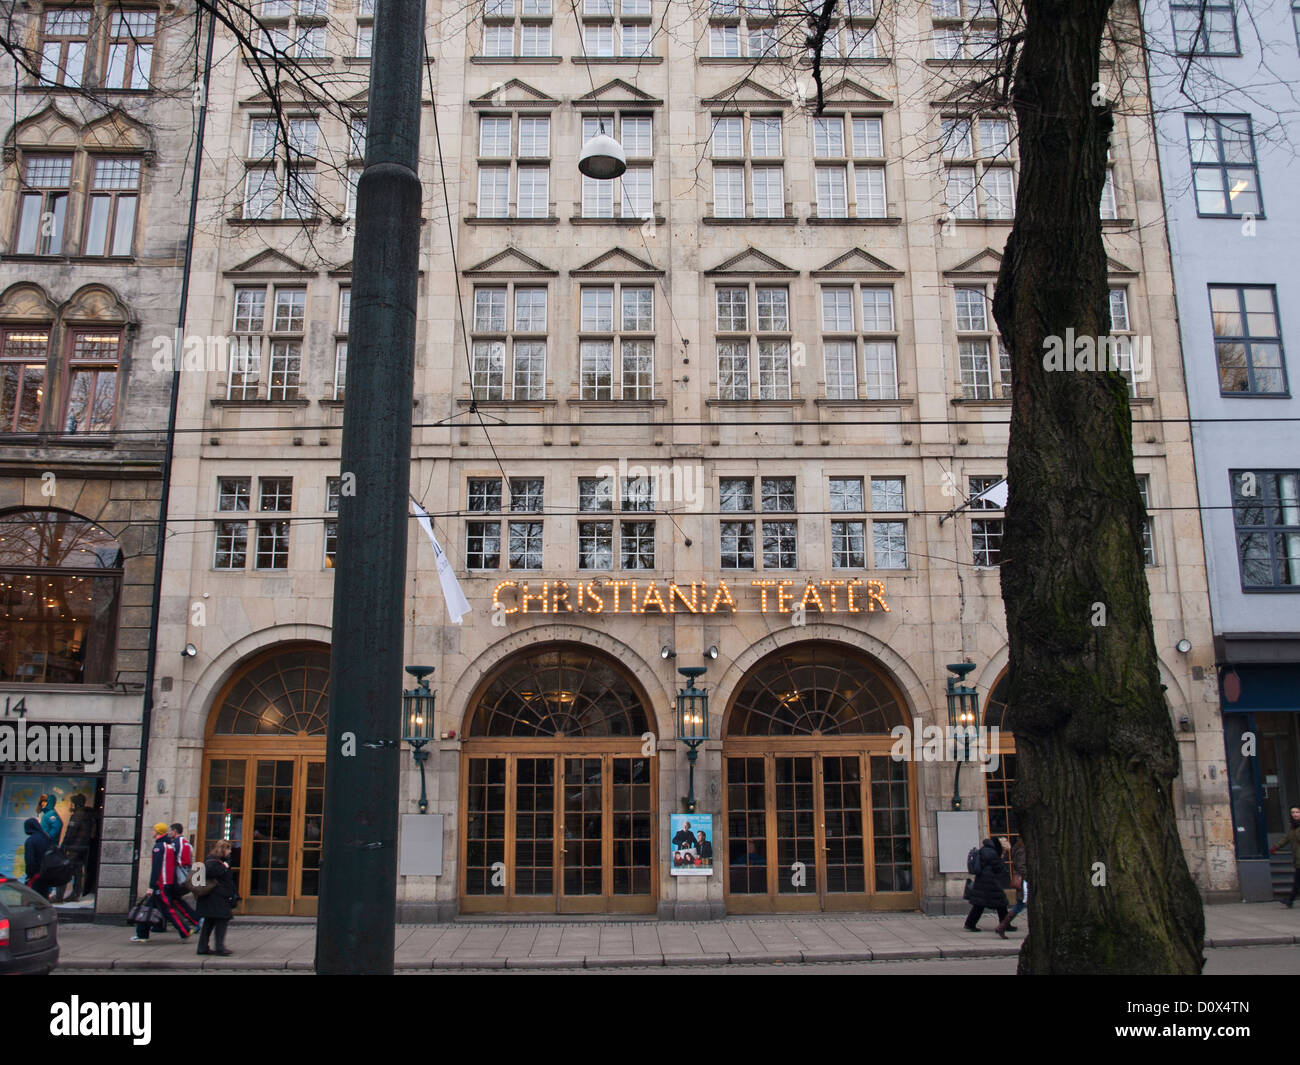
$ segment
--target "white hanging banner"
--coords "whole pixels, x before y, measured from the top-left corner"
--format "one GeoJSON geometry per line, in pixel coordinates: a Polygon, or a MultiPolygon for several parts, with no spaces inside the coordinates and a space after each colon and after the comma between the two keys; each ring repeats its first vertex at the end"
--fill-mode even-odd
{"type": "Polygon", "coordinates": [[[974,504],[978,500],[986,500],[994,505],[998,509],[1005,509],[1008,499],[1008,480],[1004,478],[970,499],[970,504],[974,504]]]}
{"type": "Polygon", "coordinates": [[[419,523],[427,535],[434,551],[436,566],[450,620],[457,625],[462,624],[462,618],[472,610],[455,574],[450,561],[437,540],[428,514],[415,499],[411,497],[411,507],[419,523]]]}

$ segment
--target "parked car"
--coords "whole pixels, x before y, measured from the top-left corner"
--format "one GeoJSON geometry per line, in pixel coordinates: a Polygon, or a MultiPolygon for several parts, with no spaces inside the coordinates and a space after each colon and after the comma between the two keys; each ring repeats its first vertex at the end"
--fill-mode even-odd
{"type": "Polygon", "coordinates": [[[15,879],[0,876],[0,974],[49,974],[59,960],[56,907],[15,879]]]}

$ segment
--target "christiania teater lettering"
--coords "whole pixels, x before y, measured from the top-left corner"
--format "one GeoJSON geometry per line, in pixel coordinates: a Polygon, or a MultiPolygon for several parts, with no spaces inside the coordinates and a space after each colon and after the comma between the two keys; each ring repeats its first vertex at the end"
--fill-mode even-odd
{"type": "Polygon", "coordinates": [[[755,601],[759,612],[788,614],[800,610],[816,610],[823,614],[889,612],[883,581],[854,579],[795,580],[791,579],[754,579],[733,588],[726,580],[679,582],[670,581],[592,578],[583,580],[501,581],[493,589],[493,607],[510,614],[556,614],[735,613],[741,610],[736,595],[755,601]]]}

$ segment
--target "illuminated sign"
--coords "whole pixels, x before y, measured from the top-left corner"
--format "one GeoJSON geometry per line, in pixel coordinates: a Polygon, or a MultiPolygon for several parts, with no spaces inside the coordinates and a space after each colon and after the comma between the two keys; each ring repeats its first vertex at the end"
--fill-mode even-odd
{"type": "Polygon", "coordinates": [[[738,613],[740,609],[735,593],[758,601],[758,612],[788,614],[801,609],[814,609],[824,614],[889,612],[883,581],[848,579],[795,580],[791,579],[754,579],[733,589],[723,578],[714,585],[702,580],[686,583],[600,578],[570,582],[565,580],[521,581],[509,579],[498,582],[493,591],[493,607],[507,614],[607,614],[738,613]]]}

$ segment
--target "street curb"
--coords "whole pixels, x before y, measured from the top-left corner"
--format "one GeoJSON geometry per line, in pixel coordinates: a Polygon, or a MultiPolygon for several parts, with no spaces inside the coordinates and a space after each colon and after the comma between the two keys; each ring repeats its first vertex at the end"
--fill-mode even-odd
{"type": "Polygon", "coordinates": [[[1204,947],[1208,949],[1213,948],[1276,945],[1290,945],[1297,942],[1297,937],[1290,935],[1265,935],[1261,936],[1234,936],[1206,937],[1204,941],[1204,947]]]}

